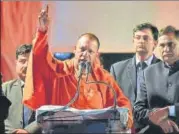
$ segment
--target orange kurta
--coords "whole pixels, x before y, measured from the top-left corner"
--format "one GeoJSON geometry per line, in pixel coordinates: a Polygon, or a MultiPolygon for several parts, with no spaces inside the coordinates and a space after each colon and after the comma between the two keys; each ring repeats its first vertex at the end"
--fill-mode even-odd
{"type": "MultiPolygon", "coordinates": [[[[55,59],[50,52],[47,40],[47,33],[45,33],[38,31],[35,39],[33,43],[34,44],[32,53],[30,55],[24,91],[23,100],[24,104],[33,109],[36,109],[43,105],[66,105],[74,96],[76,92],[77,86],[77,80],[74,74],[75,74],[74,68],[73,59],[64,61],[60,61],[55,59]]],[[[80,94],[78,98],[71,106],[80,109],[95,109],[108,107],[113,105],[113,95],[111,90],[106,85],[100,84],[86,84],[84,79],[82,79],[80,85],[80,94]]],[[[92,75],[89,76],[89,81],[102,81],[106,82],[112,86],[116,90],[117,96],[117,102],[119,107],[125,107],[129,109],[129,122],[128,126],[131,127],[133,122],[132,117],[131,105],[130,102],[123,93],[111,75],[105,70],[96,64],[92,71],[92,75]]]]}

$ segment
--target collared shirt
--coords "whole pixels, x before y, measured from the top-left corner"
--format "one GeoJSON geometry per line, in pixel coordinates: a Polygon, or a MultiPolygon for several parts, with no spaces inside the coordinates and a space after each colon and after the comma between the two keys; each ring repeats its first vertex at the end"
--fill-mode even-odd
{"type": "Polygon", "coordinates": [[[179,69],[179,60],[174,63],[175,64],[169,65],[168,63],[164,62],[164,66],[169,69],[169,75],[171,75],[178,71],[179,69]]]}
{"type": "MultiPolygon", "coordinates": [[[[152,61],[154,56],[153,55],[151,56],[147,59],[144,61],[147,65],[147,66],[151,65],[152,61]]],[[[136,67],[138,65],[140,61],[136,55],[136,67]]]]}
{"type": "Polygon", "coordinates": [[[148,66],[151,64],[153,57],[153,55],[151,56],[143,62],[141,63],[143,64],[140,64],[141,62],[136,55],[136,69],[137,73],[136,71],[137,75],[137,81],[136,79],[137,85],[137,90],[135,90],[135,94],[139,94],[140,84],[142,80],[143,74],[143,70],[148,66]]]}
{"type": "Polygon", "coordinates": [[[169,107],[169,116],[176,116],[175,107],[174,105],[170,106],[169,107]]]}
{"type": "MultiPolygon", "coordinates": [[[[23,125],[24,129],[28,124],[29,118],[29,116],[31,112],[29,108],[24,105],[23,106],[23,125]]],[[[22,91],[22,95],[24,91],[24,86],[25,82],[21,80],[20,80],[22,91]]]]}
{"type": "Polygon", "coordinates": [[[20,80],[21,86],[22,87],[24,87],[25,82],[22,80],[20,80]]]}

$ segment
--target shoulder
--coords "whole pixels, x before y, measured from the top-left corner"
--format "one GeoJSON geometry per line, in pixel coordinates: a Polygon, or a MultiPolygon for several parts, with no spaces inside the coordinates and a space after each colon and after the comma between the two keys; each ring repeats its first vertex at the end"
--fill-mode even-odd
{"type": "Polygon", "coordinates": [[[14,84],[18,84],[18,79],[13,79],[15,80],[11,80],[3,83],[2,85],[2,89],[4,93],[6,93],[8,89],[9,90],[10,90],[14,84]]]}
{"type": "Polygon", "coordinates": [[[5,86],[12,85],[18,81],[19,80],[15,79],[13,80],[7,81],[2,84],[2,86],[5,86]]]}
{"type": "Polygon", "coordinates": [[[129,59],[117,62],[113,64],[112,63],[112,67],[116,68],[117,67],[121,66],[125,66],[132,62],[132,58],[129,59]]]}
{"type": "Polygon", "coordinates": [[[147,74],[148,73],[155,73],[157,71],[158,73],[161,69],[162,71],[163,66],[163,62],[161,61],[158,62],[154,64],[150,64],[152,65],[148,66],[144,72],[147,74]],[[155,71],[154,72],[154,70],[155,70],[155,71]]]}

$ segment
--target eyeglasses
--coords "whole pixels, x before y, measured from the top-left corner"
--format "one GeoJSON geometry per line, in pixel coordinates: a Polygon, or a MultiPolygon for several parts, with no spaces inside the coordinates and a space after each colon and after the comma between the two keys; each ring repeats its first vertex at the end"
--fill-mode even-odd
{"type": "Polygon", "coordinates": [[[146,35],[142,36],[138,35],[133,37],[135,38],[134,39],[138,40],[142,39],[147,42],[151,40],[152,39],[148,36],[146,35]]]}

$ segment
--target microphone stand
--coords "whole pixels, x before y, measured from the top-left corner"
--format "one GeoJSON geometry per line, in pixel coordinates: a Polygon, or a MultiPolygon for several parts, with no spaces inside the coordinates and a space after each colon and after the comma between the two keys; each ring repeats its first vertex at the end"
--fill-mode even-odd
{"type": "MultiPolygon", "coordinates": [[[[115,90],[112,86],[107,83],[103,81],[88,81],[89,74],[91,71],[91,66],[90,64],[86,66],[86,69],[87,75],[85,83],[88,84],[102,84],[106,85],[109,89],[111,89],[112,92],[114,96],[113,107],[111,107],[115,110],[114,111],[111,118],[108,119],[108,123],[107,130],[109,133],[112,133],[112,126],[111,121],[113,121],[113,122],[119,119],[120,117],[120,116],[117,110],[117,94],[115,90]]],[[[122,128],[125,129],[126,129],[126,126],[123,125],[123,123],[119,122],[122,128]]]]}
{"type": "MultiPolygon", "coordinates": [[[[91,69],[91,67],[90,63],[86,62],[87,63],[82,62],[79,66],[79,72],[78,77],[77,88],[76,92],[74,96],[70,101],[71,102],[67,103],[62,109],[59,110],[64,110],[68,108],[69,108],[69,106],[73,104],[79,96],[80,92],[80,83],[82,75],[82,70],[86,69],[86,74],[87,74],[85,83],[88,84],[103,84],[107,86],[108,88],[112,90],[114,97],[114,102],[112,108],[113,109],[115,110],[111,113],[111,118],[108,118],[107,121],[107,126],[106,131],[110,133],[112,133],[113,128],[116,128],[112,126],[116,123],[117,119],[118,120],[121,126],[121,127],[125,129],[125,126],[121,123],[120,119],[120,115],[118,111],[117,110],[117,96],[116,92],[112,86],[105,82],[101,81],[88,81],[88,77],[90,73],[91,69]]],[[[56,112],[48,112],[47,111],[48,115],[52,115],[56,112]]]]}
{"type": "MultiPolygon", "coordinates": [[[[82,71],[86,66],[85,62],[80,62],[79,67],[79,71],[77,83],[77,88],[76,92],[74,96],[65,106],[60,109],[60,110],[64,110],[70,107],[68,106],[71,106],[71,103],[72,105],[79,96],[80,92],[80,83],[82,75],[82,71]]],[[[46,112],[45,112],[41,115],[46,115],[50,116],[55,114],[57,112],[51,111],[50,112],[48,111],[46,112]]]]}
{"type": "Polygon", "coordinates": [[[69,107],[70,105],[74,103],[79,96],[80,92],[80,83],[82,75],[82,71],[86,66],[87,65],[83,62],[81,62],[79,66],[79,74],[77,82],[77,90],[74,97],[70,100],[70,102],[65,105],[63,109],[65,109],[69,107]]]}
{"type": "Polygon", "coordinates": [[[116,111],[117,103],[117,94],[115,90],[112,86],[107,83],[103,81],[88,81],[88,76],[89,78],[90,69],[88,69],[89,71],[87,71],[87,75],[85,83],[88,84],[102,84],[106,85],[110,90],[111,88],[111,92],[112,91],[114,96],[113,105],[114,110],[116,111]]]}

